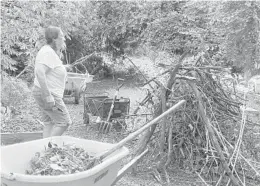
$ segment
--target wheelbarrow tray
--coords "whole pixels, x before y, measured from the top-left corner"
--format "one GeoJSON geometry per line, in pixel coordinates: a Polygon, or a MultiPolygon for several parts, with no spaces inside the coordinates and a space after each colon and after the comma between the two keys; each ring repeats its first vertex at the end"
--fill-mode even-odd
{"type": "Polygon", "coordinates": [[[17,143],[25,142],[43,138],[43,132],[41,131],[37,132],[25,132],[9,133],[1,133],[1,144],[4,145],[16,144],[17,143]]]}
{"type": "Polygon", "coordinates": [[[66,82],[65,86],[64,97],[75,97],[75,103],[77,104],[79,103],[80,95],[85,89],[86,88],[86,84],[92,82],[94,77],[93,75],[85,74],[72,73],[68,73],[67,81],[66,82]]]}
{"type": "Polygon", "coordinates": [[[1,147],[1,167],[2,183],[11,186],[80,186],[109,186],[115,181],[122,162],[121,160],[129,153],[128,149],[124,147],[115,152],[106,158],[104,160],[102,163],[86,171],[73,174],[66,175],[52,176],[45,176],[25,175],[24,172],[28,165],[30,160],[35,153],[36,152],[41,152],[50,140],[60,146],[64,143],[67,144],[75,144],[75,145],[85,149],[90,155],[95,155],[107,150],[113,146],[113,144],[105,143],[89,140],[66,136],[58,136],[54,137],[42,139],[16,144],[1,147]]]}
{"type": "Polygon", "coordinates": [[[69,90],[80,89],[80,88],[83,84],[84,83],[88,83],[93,81],[93,76],[88,74],[84,74],[72,73],[66,73],[68,74],[67,81],[65,86],[65,90],[69,90]]]}

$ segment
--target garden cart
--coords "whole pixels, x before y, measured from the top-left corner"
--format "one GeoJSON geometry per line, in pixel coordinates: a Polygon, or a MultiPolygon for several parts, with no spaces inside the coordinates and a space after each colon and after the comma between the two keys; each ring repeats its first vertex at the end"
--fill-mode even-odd
{"type": "Polygon", "coordinates": [[[103,94],[97,95],[93,95],[93,93],[89,93],[85,92],[84,101],[84,122],[85,124],[89,124],[89,113],[93,116],[97,116],[97,120],[94,123],[98,125],[98,130],[101,132],[109,132],[112,127],[113,126],[117,126],[116,128],[117,130],[121,130],[125,125],[125,116],[129,115],[130,105],[130,99],[121,97],[122,98],[118,98],[118,94],[119,90],[123,85],[118,83],[119,81],[123,81],[123,79],[118,78],[117,81],[117,86],[115,94],[113,98],[109,98],[107,95],[103,94]]]}
{"type": "Polygon", "coordinates": [[[75,104],[78,104],[80,99],[81,93],[83,93],[86,87],[86,84],[92,82],[94,77],[93,75],[85,74],[74,73],[68,72],[68,75],[65,87],[64,96],[65,97],[74,97],[75,99],[75,104]]]}

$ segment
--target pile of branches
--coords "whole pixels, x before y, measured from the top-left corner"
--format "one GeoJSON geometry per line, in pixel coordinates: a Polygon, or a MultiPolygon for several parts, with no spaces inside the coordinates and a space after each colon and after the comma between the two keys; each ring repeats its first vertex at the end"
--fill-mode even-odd
{"type": "Polygon", "coordinates": [[[186,100],[185,106],[166,118],[157,125],[153,126],[143,137],[140,142],[137,154],[142,152],[148,143],[153,151],[151,157],[156,163],[155,168],[158,181],[163,181],[163,177],[157,176],[162,174],[166,177],[164,181],[171,182],[167,172],[167,167],[173,164],[177,164],[181,168],[188,169],[197,174],[206,185],[227,185],[231,183],[233,185],[245,185],[249,178],[259,182],[260,170],[260,164],[253,163],[252,156],[248,151],[243,140],[243,135],[246,135],[247,125],[246,114],[240,110],[244,100],[236,95],[235,91],[232,90],[233,86],[225,87],[222,81],[222,75],[229,73],[221,67],[214,66],[205,60],[201,56],[192,64],[185,65],[182,62],[186,54],[185,53],[174,67],[170,67],[163,73],[147,82],[151,82],[156,83],[159,88],[155,97],[159,98],[157,102],[154,106],[154,117],[156,117],[181,100],[186,100]],[[169,78],[165,84],[161,83],[157,78],[161,75],[165,75],[168,73],[169,78]]]}

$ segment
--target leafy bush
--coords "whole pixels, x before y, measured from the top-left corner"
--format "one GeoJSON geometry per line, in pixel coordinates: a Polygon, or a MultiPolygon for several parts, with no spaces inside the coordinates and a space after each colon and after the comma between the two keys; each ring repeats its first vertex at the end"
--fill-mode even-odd
{"type": "Polygon", "coordinates": [[[24,81],[8,76],[4,76],[2,79],[1,86],[1,101],[2,105],[3,105],[10,108],[14,111],[19,109],[20,105],[25,105],[22,103],[27,102],[30,94],[30,91],[27,85],[24,81]]]}

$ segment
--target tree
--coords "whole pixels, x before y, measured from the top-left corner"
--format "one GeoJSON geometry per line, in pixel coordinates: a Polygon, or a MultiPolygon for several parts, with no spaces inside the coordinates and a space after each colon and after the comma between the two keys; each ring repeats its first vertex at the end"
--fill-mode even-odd
{"type": "Polygon", "coordinates": [[[213,18],[217,16],[219,19],[213,19],[213,23],[212,26],[216,26],[216,31],[220,34],[224,35],[224,41],[221,46],[225,52],[225,56],[228,60],[232,61],[235,66],[242,67],[244,68],[244,71],[251,71],[253,74],[260,62],[259,49],[260,18],[260,2],[237,1],[239,2],[231,1],[230,2],[220,3],[213,15],[212,19],[213,18]]]}
{"type": "Polygon", "coordinates": [[[206,24],[204,28],[211,34],[207,37],[206,41],[211,43],[215,45],[213,52],[216,58],[213,58],[218,64],[222,62],[225,64],[231,65],[237,68],[241,68],[245,72],[251,72],[253,76],[258,70],[260,64],[259,57],[259,33],[260,25],[259,21],[260,13],[260,3],[252,1],[253,2],[243,1],[220,1],[216,2],[191,2],[187,4],[187,15],[195,17],[197,19],[202,19],[206,20],[206,24]],[[204,15],[200,12],[207,12],[204,15]],[[200,17],[203,15],[204,18],[200,17]]]}
{"type": "Polygon", "coordinates": [[[31,2],[21,1],[1,1],[1,22],[2,32],[1,34],[2,60],[1,66],[3,70],[9,70],[11,74],[11,72],[15,70],[16,75],[21,70],[27,65],[33,63],[35,55],[39,48],[43,43],[43,29],[49,25],[53,25],[60,26],[64,32],[66,37],[69,38],[70,33],[73,32],[76,27],[79,23],[78,20],[81,16],[76,10],[85,5],[83,2],[71,2],[61,1],[57,2],[47,1],[35,1],[31,2]],[[21,69],[17,69],[18,66],[21,69]]]}

